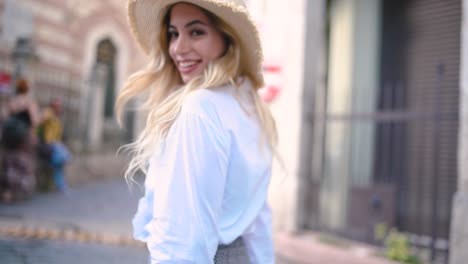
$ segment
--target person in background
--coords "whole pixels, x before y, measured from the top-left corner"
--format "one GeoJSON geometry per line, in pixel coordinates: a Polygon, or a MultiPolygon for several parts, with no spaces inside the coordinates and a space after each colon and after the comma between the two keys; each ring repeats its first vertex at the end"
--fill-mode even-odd
{"type": "MultiPolygon", "coordinates": [[[[63,127],[60,118],[62,111],[62,104],[59,98],[55,98],[50,102],[49,106],[44,109],[43,114],[43,118],[40,130],[40,134],[41,148],[40,153],[48,162],[52,170],[52,177],[54,182],[55,188],[61,192],[66,193],[68,189],[68,186],[65,177],[65,165],[71,159],[70,154],[66,146],[62,142],[63,127]]],[[[47,186],[47,178],[42,180],[47,186]]]]}
{"type": "Polygon", "coordinates": [[[1,142],[2,152],[0,169],[0,197],[3,201],[8,202],[25,198],[33,194],[36,186],[35,167],[35,156],[34,147],[37,141],[35,132],[39,121],[39,111],[36,103],[30,95],[29,90],[29,86],[26,80],[21,79],[16,82],[15,89],[15,95],[8,100],[6,110],[6,119],[2,126],[2,138],[1,142]]]}
{"type": "Polygon", "coordinates": [[[125,103],[139,95],[147,99],[143,105],[148,115],[145,127],[136,141],[128,146],[134,155],[126,174],[127,178],[140,171],[145,174],[145,196],[141,199],[133,221],[135,238],[146,242],[150,255],[150,264],[254,264],[274,264],[274,256],[271,225],[271,213],[266,199],[271,175],[272,158],[276,152],[276,129],[274,120],[268,108],[259,96],[258,91],[264,84],[262,69],[262,49],[258,32],[242,0],[190,0],[185,1],[165,0],[128,0],[128,16],[132,32],[143,49],[151,57],[148,66],[130,77],[117,99],[117,112],[120,117],[125,103]]]}
{"type": "MultiPolygon", "coordinates": [[[[6,93],[0,93],[0,128],[2,128],[4,123],[8,116],[7,108],[8,96],[6,93]]],[[[2,142],[2,129],[0,129],[0,142],[2,142]]],[[[1,151],[0,154],[1,156],[1,151]]]]}

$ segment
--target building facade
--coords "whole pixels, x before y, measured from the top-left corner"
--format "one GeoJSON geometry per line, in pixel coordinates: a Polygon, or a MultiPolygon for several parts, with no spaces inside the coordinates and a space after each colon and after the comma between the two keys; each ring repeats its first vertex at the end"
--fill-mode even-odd
{"type": "Polygon", "coordinates": [[[304,94],[301,129],[301,147],[298,180],[296,228],[300,230],[320,230],[370,242],[374,240],[373,230],[377,224],[384,223],[408,234],[412,244],[433,263],[465,263],[467,259],[467,215],[465,162],[466,142],[465,128],[466,44],[466,1],[450,1],[414,0],[407,1],[365,0],[330,0],[307,2],[306,45],[304,68],[304,94]],[[317,19],[316,8],[325,14],[317,19]],[[310,47],[322,52],[323,56],[318,55],[310,47]]]}
{"type": "MultiPolygon", "coordinates": [[[[327,231],[365,241],[373,241],[373,227],[382,222],[410,233],[413,244],[428,249],[433,259],[454,264],[465,263],[467,259],[468,237],[468,175],[465,163],[468,150],[467,122],[468,102],[467,38],[465,21],[468,13],[468,0],[439,1],[435,0],[294,0],[286,1],[248,0],[248,5],[259,27],[264,49],[267,86],[276,90],[269,103],[277,122],[281,160],[275,162],[269,200],[274,216],[274,229],[290,231],[313,230],[327,231]]],[[[35,98],[44,106],[54,97],[60,97],[65,103],[65,131],[70,143],[75,142],[78,148],[98,151],[135,137],[144,118],[127,114],[123,134],[117,131],[113,109],[115,97],[127,77],[143,65],[145,58],[128,30],[124,0],[83,1],[75,0],[0,0],[0,76],[14,76],[18,63],[12,57],[18,39],[26,38],[34,45],[37,58],[23,66],[23,73],[32,85],[35,98]]]]}
{"type": "MultiPolygon", "coordinates": [[[[145,62],[145,58],[130,32],[126,20],[126,0],[81,1],[77,0],[0,0],[0,79],[13,78],[18,64],[12,57],[18,39],[26,39],[32,43],[37,60],[32,60],[24,65],[22,72],[31,84],[33,94],[42,107],[55,97],[61,98],[65,106],[64,116],[66,141],[76,150],[91,151],[116,151],[116,146],[138,134],[144,122],[144,117],[127,114],[123,134],[116,126],[113,110],[113,103],[118,92],[127,77],[141,67],[145,62]]],[[[270,195],[270,204],[275,215],[274,224],[276,229],[292,230],[296,228],[298,182],[301,112],[303,101],[303,73],[305,45],[304,39],[305,35],[306,0],[282,1],[255,0],[245,0],[259,29],[264,48],[266,86],[272,88],[262,91],[270,105],[276,119],[280,140],[278,149],[281,154],[281,161],[275,161],[274,173],[270,195]]],[[[318,15],[323,14],[314,9],[310,9],[318,15]]]]}
{"type": "MultiPolygon", "coordinates": [[[[100,149],[110,137],[120,138],[124,136],[115,134],[116,126],[113,110],[115,98],[128,75],[142,65],[143,57],[129,31],[126,20],[125,2],[116,0],[94,1],[24,0],[26,1],[0,0],[0,71],[14,75],[17,62],[11,58],[17,40],[24,38],[33,43],[37,60],[29,64],[23,71],[32,87],[32,91],[41,105],[45,105],[53,97],[61,98],[65,106],[65,135],[70,141],[74,140],[77,144],[84,143],[82,147],[100,149]]],[[[125,127],[125,136],[130,139],[133,135],[135,118],[129,118],[125,127]]]]}

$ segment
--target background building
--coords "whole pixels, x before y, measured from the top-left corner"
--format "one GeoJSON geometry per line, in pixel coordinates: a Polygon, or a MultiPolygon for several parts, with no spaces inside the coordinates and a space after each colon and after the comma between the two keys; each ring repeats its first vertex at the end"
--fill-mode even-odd
{"type": "Polygon", "coordinates": [[[298,178],[297,230],[320,230],[370,242],[374,240],[373,230],[376,224],[385,223],[408,234],[413,245],[433,263],[448,263],[450,254],[451,263],[465,263],[467,256],[461,248],[466,247],[466,201],[464,157],[464,128],[464,122],[459,121],[465,103],[460,95],[464,88],[464,51],[466,43],[461,38],[465,30],[464,20],[466,7],[465,1],[411,0],[407,1],[343,0],[311,1],[307,3],[306,43],[304,84],[304,102],[303,109],[300,166],[298,178]],[[325,14],[318,19],[310,17],[316,8],[325,14]],[[325,55],[319,56],[310,47],[317,49],[325,55]]]}
{"type": "Polygon", "coordinates": [[[26,39],[34,45],[37,60],[24,69],[27,78],[32,85],[34,94],[42,106],[48,103],[52,97],[60,97],[65,103],[65,135],[68,141],[73,142],[76,147],[83,147],[87,149],[102,150],[106,144],[115,141],[127,140],[133,136],[136,119],[129,115],[123,134],[117,131],[113,110],[116,94],[129,74],[139,67],[143,61],[140,51],[129,32],[126,20],[125,5],[119,0],[94,1],[24,0],[20,1],[8,0],[0,0],[0,71],[14,75],[15,63],[11,57],[16,41],[21,38],[26,39]]]}
{"type": "MultiPolygon", "coordinates": [[[[17,63],[11,58],[18,38],[27,39],[33,46],[37,60],[25,64],[23,71],[33,88],[32,92],[42,106],[48,103],[52,97],[60,97],[64,101],[65,109],[64,117],[66,141],[76,150],[85,151],[114,153],[118,145],[136,136],[145,118],[127,114],[125,131],[119,130],[116,124],[113,111],[115,97],[127,77],[145,63],[145,58],[130,33],[126,19],[126,1],[118,0],[89,1],[67,0],[0,0],[0,71],[13,77],[17,63]]],[[[281,140],[279,149],[285,165],[284,169],[276,163],[271,195],[272,207],[275,213],[275,224],[277,228],[290,230],[294,229],[296,206],[296,194],[299,147],[300,116],[302,101],[302,78],[303,72],[305,0],[282,1],[251,0],[246,2],[259,27],[262,40],[264,44],[265,70],[267,86],[276,91],[269,99],[271,107],[278,122],[278,128],[281,140]],[[280,17],[291,18],[285,20],[280,17]]],[[[271,90],[265,89],[264,94],[271,90]]]]}
{"type": "MultiPolygon", "coordinates": [[[[450,249],[452,263],[463,263],[466,259],[468,211],[465,159],[467,150],[466,120],[466,76],[467,44],[464,21],[468,12],[466,0],[439,1],[435,0],[292,0],[288,1],[248,0],[248,5],[259,27],[264,48],[266,83],[265,93],[277,122],[280,140],[279,148],[284,166],[276,161],[270,195],[275,229],[290,231],[319,230],[373,243],[373,227],[381,222],[409,233],[413,245],[426,249],[432,259],[447,263],[450,249]]],[[[116,95],[127,77],[145,63],[144,57],[130,33],[127,25],[124,0],[81,1],[77,0],[0,0],[0,91],[6,90],[4,83],[14,77],[18,64],[32,85],[34,95],[43,106],[54,97],[61,97],[66,107],[64,119],[67,141],[78,150],[113,153],[118,145],[134,137],[142,124],[143,117],[127,113],[124,131],[117,129],[113,109],[116,95]],[[19,61],[11,58],[19,39],[32,43],[37,60],[19,61]]]]}

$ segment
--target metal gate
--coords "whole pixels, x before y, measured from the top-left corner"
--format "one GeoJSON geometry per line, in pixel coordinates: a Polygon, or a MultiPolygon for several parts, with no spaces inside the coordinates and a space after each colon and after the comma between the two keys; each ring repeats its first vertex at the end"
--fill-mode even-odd
{"type": "Polygon", "coordinates": [[[375,182],[392,182],[396,187],[396,215],[395,223],[401,230],[414,234],[413,241],[416,245],[431,248],[431,258],[435,259],[435,249],[448,249],[448,244],[452,197],[456,190],[457,171],[459,88],[459,79],[461,20],[461,1],[413,0],[409,1],[385,1],[384,10],[382,72],[381,90],[378,111],[400,112],[401,116],[385,124],[379,120],[376,147],[375,182]]]}
{"type": "MultiPolygon", "coordinates": [[[[461,1],[413,0],[383,0],[382,41],[380,83],[378,90],[378,103],[375,112],[365,113],[315,114],[312,119],[315,128],[312,176],[309,180],[308,195],[309,228],[325,230],[368,242],[373,240],[373,227],[382,221],[409,234],[412,244],[422,250],[433,263],[447,263],[452,198],[456,190],[457,179],[458,126],[459,104],[459,70],[461,19],[461,1]],[[339,139],[349,143],[345,149],[335,151],[344,153],[344,168],[359,171],[359,166],[369,166],[361,163],[360,148],[366,149],[354,139],[354,133],[364,130],[372,131],[371,150],[373,159],[370,163],[372,175],[369,179],[347,176],[341,179],[347,183],[339,182],[328,174],[330,160],[336,159],[327,150],[327,143],[335,139],[333,133],[340,133],[339,139]],[[334,212],[323,207],[344,203],[345,212],[334,212]],[[346,193],[334,196],[325,194],[339,191],[346,193]],[[325,200],[329,197],[336,198],[341,201],[325,200]],[[334,224],[333,218],[343,219],[334,224]],[[333,188],[343,184],[345,188],[333,188]]],[[[317,101],[326,99],[326,91],[323,96],[317,96],[317,101]]],[[[344,174],[353,174],[345,170],[344,174]]]]}

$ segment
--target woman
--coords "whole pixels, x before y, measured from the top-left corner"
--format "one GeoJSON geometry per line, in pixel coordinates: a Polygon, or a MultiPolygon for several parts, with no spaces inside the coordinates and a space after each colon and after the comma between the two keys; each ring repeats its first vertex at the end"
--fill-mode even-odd
{"type": "Polygon", "coordinates": [[[0,185],[1,199],[6,202],[17,200],[28,197],[34,192],[36,184],[36,180],[34,172],[35,168],[33,145],[36,143],[35,129],[39,121],[37,104],[29,95],[29,86],[25,80],[21,79],[16,82],[16,95],[9,100],[7,106],[7,112],[8,118],[2,126],[2,138],[1,143],[3,151],[1,158],[0,185]]]}
{"type": "Polygon", "coordinates": [[[146,175],[145,186],[145,196],[140,200],[138,210],[133,221],[135,238],[146,242],[149,250],[151,263],[259,263],[263,264],[274,263],[274,255],[271,232],[271,215],[266,200],[271,171],[271,153],[275,153],[276,133],[274,121],[269,111],[259,97],[257,90],[263,85],[262,66],[262,51],[258,33],[242,1],[194,0],[185,1],[165,0],[130,0],[128,7],[129,19],[132,31],[144,51],[150,55],[151,61],[147,68],[131,76],[119,95],[117,106],[119,117],[124,104],[133,97],[142,95],[147,99],[144,106],[148,113],[146,126],[137,140],[126,147],[134,152],[126,177],[140,170],[146,175]]]}

